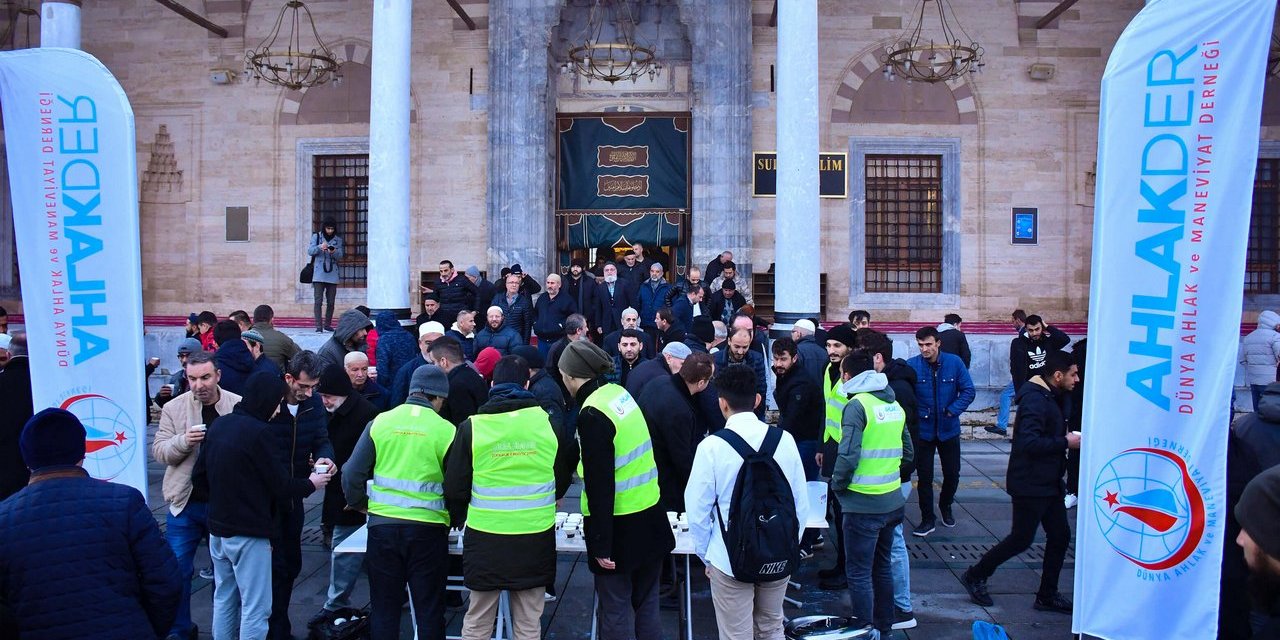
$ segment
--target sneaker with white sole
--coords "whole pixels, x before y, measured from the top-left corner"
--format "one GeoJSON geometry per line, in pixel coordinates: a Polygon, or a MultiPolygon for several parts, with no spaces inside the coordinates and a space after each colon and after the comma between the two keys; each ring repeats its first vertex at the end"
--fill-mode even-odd
{"type": "Polygon", "coordinates": [[[214,572],[212,568],[202,568],[198,574],[200,578],[208,580],[214,580],[214,572]]]}
{"type": "Polygon", "coordinates": [[[926,520],[917,525],[912,531],[913,536],[922,537],[927,536],[935,531],[936,525],[934,520],[926,520]]]}
{"type": "Polygon", "coordinates": [[[894,622],[891,628],[895,630],[910,629],[914,628],[919,624],[911,611],[906,611],[896,606],[894,606],[894,622]]]}
{"type": "Polygon", "coordinates": [[[1067,494],[1064,498],[1064,502],[1065,508],[1069,510],[1076,507],[1078,503],[1078,498],[1076,494],[1067,494]]]}

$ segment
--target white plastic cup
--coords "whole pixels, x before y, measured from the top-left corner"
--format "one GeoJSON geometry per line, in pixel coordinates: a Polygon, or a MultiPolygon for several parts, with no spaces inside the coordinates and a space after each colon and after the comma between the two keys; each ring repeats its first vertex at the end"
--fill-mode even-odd
{"type": "Polygon", "coordinates": [[[329,473],[330,467],[329,463],[321,462],[317,462],[314,466],[314,473],[323,475],[329,473]]]}
{"type": "Polygon", "coordinates": [[[368,366],[368,376],[371,378],[377,378],[377,371],[376,366],[368,366]]]}
{"type": "Polygon", "coordinates": [[[198,432],[203,433],[207,431],[207,426],[204,424],[197,424],[195,425],[190,425],[187,429],[188,432],[198,432]]]}

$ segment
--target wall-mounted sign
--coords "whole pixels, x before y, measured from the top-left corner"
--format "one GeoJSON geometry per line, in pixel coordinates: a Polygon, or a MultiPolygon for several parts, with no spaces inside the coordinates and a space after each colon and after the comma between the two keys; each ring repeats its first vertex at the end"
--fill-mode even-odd
{"type": "MultiPolygon", "coordinates": [[[[847,154],[842,152],[819,154],[819,196],[825,198],[847,198],[847,154]]],[[[753,197],[775,197],[777,185],[777,152],[754,152],[753,157],[753,197]]]]}
{"type": "Polygon", "coordinates": [[[1014,207],[1012,211],[1011,234],[1011,242],[1015,245],[1038,245],[1038,208],[1014,207]]]}

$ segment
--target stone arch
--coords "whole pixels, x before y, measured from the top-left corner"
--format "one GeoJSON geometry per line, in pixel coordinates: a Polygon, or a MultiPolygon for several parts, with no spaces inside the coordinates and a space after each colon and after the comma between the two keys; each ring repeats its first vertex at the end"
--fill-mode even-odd
{"type": "Polygon", "coordinates": [[[906,82],[900,78],[892,81],[884,77],[881,58],[885,45],[879,44],[865,50],[848,64],[831,100],[831,123],[952,124],[978,124],[977,98],[967,76],[945,83],[906,82]]]}
{"type": "MultiPolygon", "coordinates": [[[[369,43],[360,41],[345,41],[333,45],[332,49],[342,68],[342,81],[337,84],[331,82],[315,87],[285,92],[281,101],[279,120],[281,125],[299,125],[369,123],[370,118],[369,111],[371,88],[371,47],[369,43]]],[[[416,102],[411,94],[410,122],[416,122],[416,107],[411,106],[416,102]]]]}

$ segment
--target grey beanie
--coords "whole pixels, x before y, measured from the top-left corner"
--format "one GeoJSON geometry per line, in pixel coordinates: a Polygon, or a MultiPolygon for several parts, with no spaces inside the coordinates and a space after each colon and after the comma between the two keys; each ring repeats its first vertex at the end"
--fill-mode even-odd
{"type": "Polygon", "coordinates": [[[409,387],[409,394],[419,393],[446,399],[449,393],[449,385],[445,372],[437,366],[432,364],[425,364],[415,369],[412,375],[409,387]]]}
{"type": "Polygon", "coordinates": [[[477,266],[471,265],[465,270],[465,274],[469,276],[478,278],[481,274],[477,266]]]}
{"type": "Polygon", "coordinates": [[[177,351],[178,354],[187,354],[196,353],[202,351],[203,349],[201,342],[194,338],[185,338],[179,345],[177,351]]]}

